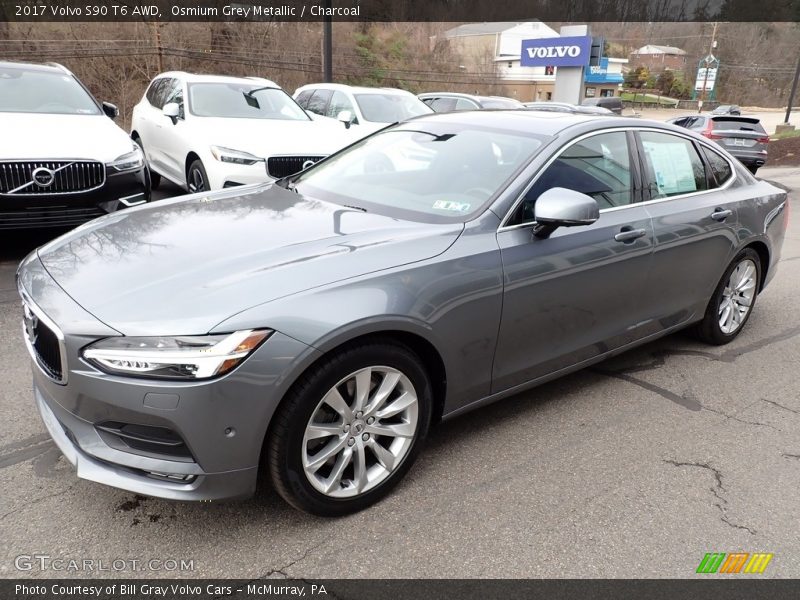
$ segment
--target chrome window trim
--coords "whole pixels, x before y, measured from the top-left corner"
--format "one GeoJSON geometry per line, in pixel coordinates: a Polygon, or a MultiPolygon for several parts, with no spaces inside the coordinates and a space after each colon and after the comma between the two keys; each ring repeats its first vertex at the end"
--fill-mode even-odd
{"type": "Polygon", "coordinates": [[[61,364],[61,379],[53,378],[41,364],[36,352],[31,343],[28,337],[23,320],[23,338],[29,353],[34,362],[42,373],[50,380],[60,385],[66,385],[68,378],[68,367],[65,340],[65,336],[61,330],[42,310],[32,299],[28,293],[23,289],[22,285],[18,282],[18,291],[22,299],[24,305],[41,321],[51,330],[58,339],[61,364]]]}
{"type": "Polygon", "coordinates": [[[686,134],[656,127],[639,126],[629,126],[608,127],[585,133],[575,138],[560,148],[558,152],[549,158],[521,193],[503,218],[497,232],[518,229],[527,226],[536,225],[535,221],[511,225],[505,225],[511,217],[530,189],[544,172],[562,153],[575,144],[587,138],[600,134],[624,131],[650,131],[679,137],[706,147],[710,150],[714,151],[726,160],[730,166],[732,175],[724,184],[712,189],[698,191],[639,202],[608,208],[600,209],[599,214],[626,209],[643,206],[715,192],[727,189],[737,180],[737,174],[735,166],[729,158],[720,152],[719,148],[715,149],[710,144],[686,134]]]}

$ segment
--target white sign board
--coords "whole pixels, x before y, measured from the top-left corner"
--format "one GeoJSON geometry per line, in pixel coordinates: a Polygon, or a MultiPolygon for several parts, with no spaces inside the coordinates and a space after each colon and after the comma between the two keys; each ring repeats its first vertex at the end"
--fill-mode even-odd
{"type": "Polygon", "coordinates": [[[718,68],[706,68],[702,67],[698,69],[698,71],[695,86],[695,91],[701,91],[704,89],[709,92],[714,89],[718,68]]]}

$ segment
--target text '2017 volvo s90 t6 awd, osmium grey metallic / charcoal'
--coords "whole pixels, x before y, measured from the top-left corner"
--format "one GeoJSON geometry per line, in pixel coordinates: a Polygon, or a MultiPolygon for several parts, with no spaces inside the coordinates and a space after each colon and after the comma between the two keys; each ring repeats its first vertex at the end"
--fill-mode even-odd
{"type": "Polygon", "coordinates": [[[411,466],[431,423],[483,405],[689,325],[705,341],[721,345],[740,334],[759,294],[775,274],[788,218],[787,193],[752,176],[723,149],[685,129],[653,122],[529,111],[461,112],[419,117],[384,130],[291,177],[272,184],[192,195],[103,217],[48,244],[26,258],[17,274],[24,305],[26,341],[34,360],[35,402],[51,435],[81,477],[142,494],[182,500],[212,500],[252,494],[261,466],[281,495],[294,506],[319,515],[338,515],[361,509],[385,495],[411,466]]]}

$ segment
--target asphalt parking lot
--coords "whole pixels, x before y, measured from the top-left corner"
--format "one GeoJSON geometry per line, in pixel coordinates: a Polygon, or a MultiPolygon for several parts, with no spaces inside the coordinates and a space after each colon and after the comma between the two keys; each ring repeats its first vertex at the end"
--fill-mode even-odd
{"type": "Polygon", "coordinates": [[[43,234],[3,234],[0,238],[0,420],[0,577],[117,576],[265,577],[691,577],[705,552],[774,552],[765,576],[800,577],[800,531],[798,489],[800,478],[800,321],[796,310],[800,284],[800,169],[763,169],[758,175],[795,189],[790,226],[778,275],[760,298],[745,331],[728,347],[707,347],[679,333],[611,360],[437,427],[411,473],[385,501],[359,514],[332,521],[294,512],[266,485],[252,501],[193,505],[146,498],[80,480],[47,437],[32,402],[28,357],[19,331],[20,311],[13,278],[18,260],[49,237],[43,234]],[[36,554],[79,560],[191,560],[193,571],[85,572],[15,569],[15,557],[36,554]]]}

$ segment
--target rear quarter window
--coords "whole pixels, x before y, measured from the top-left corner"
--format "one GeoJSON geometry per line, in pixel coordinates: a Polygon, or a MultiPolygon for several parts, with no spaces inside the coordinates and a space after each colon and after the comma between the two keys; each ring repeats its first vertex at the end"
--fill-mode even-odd
{"type": "Polygon", "coordinates": [[[718,153],[704,146],[700,146],[704,155],[710,167],[712,173],[716,181],[717,186],[723,186],[733,175],[731,167],[728,161],[718,153]]]}

